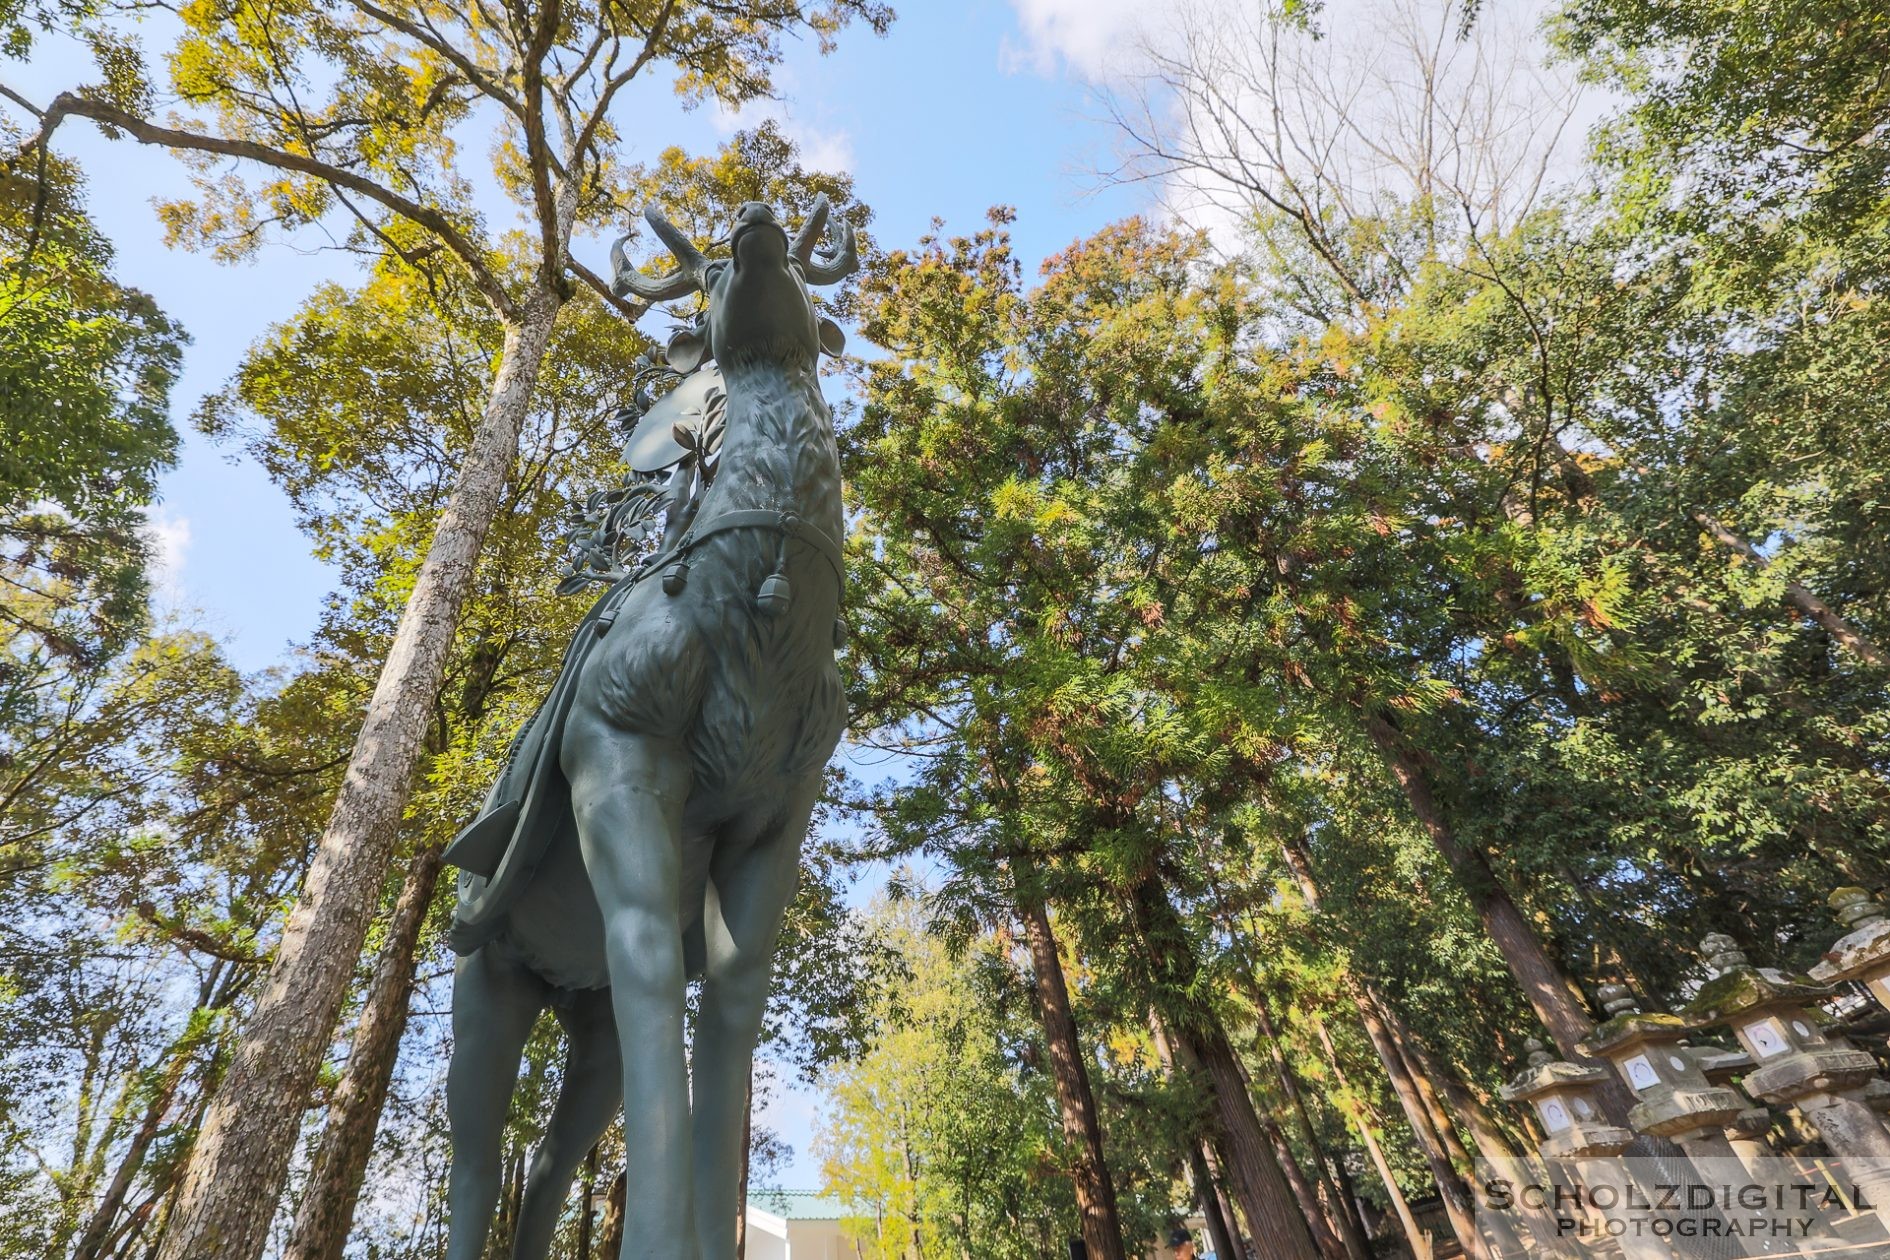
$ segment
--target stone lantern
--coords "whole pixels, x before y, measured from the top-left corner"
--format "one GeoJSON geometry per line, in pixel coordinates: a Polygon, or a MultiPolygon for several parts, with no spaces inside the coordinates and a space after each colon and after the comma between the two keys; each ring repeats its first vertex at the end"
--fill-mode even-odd
{"type": "Polygon", "coordinates": [[[1734,1090],[1714,1085],[1708,1079],[1697,1056],[1684,1043],[1688,1025],[1675,1015],[1642,1013],[1623,985],[1601,985],[1598,994],[1608,1018],[1581,1043],[1583,1053],[1609,1061],[1639,1100],[1629,1113],[1629,1121],[1639,1132],[1675,1140],[1692,1156],[1735,1158],[1721,1130],[1749,1107],[1746,1097],[1734,1090]]]}
{"type": "MultiPolygon", "coordinates": [[[[1747,1097],[1748,1107],[1724,1127],[1724,1134],[1739,1160],[1755,1178],[1763,1175],[1767,1160],[1777,1157],[1768,1136],[1773,1120],[1770,1110],[1762,1104],[1755,1104],[1747,1097]]],[[[1742,1049],[1688,1046],[1688,1050],[1711,1085],[1736,1088],[1738,1080],[1752,1065],[1751,1057],[1742,1049]]]]}
{"type": "MultiPolygon", "coordinates": [[[[1552,1059],[1543,1043],[1533,1038],[1524,1043],[1529,1053],[1527,1068],[1499,1091],[1504,1100],[1528,1104],[1535,1112],[1545,1136],[1538,1149],[1546,1159],[1571,1163],[1587,1191],[1589,1203],[1603,1209],[1627,1202],[1628,1181],[1618,1158],[1635,1139],[1635,1131],[1609,1123],[1600,1108],[1598,1094],[1608,1077],[1605,1069],[1552,1059]],[[1612,1199],[1601,1198],[1611,1191],[1612,1199]]],[[[1630,1228],[1614,1238],[1627,1260],[1671,1260],[1671,1252],[1655,1238],[1630,1228]]]]}
{"type": "Polygon", "coordinates": [[[1702,955],[1715,974],[1682,1013],[1693,1027],[1730,1026],[1755,1064],[1742,1080],[1746,1092],[1767,1102],[1795,1107],[1818,1132],[1881,1221],[1890,1229],[1890,1135],[1866,1099],[1866,1088],[1876,1077],[1876,1060],[1823,1026],[1823,1018],[1810,1004],[1832,995],[1834,989],[1769,968],[1754,968],[1730,938],[1716,933],[1702,941],[1702,955]]]}
{"type": "Polygon", "coordinates": [[[1828,900],[1841,925],[1850,930],[1826,951],[1823,958],[1810,972],[1811,979],[1829,985],[1852,980],[1861,982],[1881,1005],[1890,1008],[1890,922],[1883,907],[1862,888],[1852,886],[1836,889],[1828,900]]]}
{"type": "MultiPolygon", "coordinates": [[[[1688,1023],[1672,1014],[1642,1013],[1624,985],[1604,984],[1596,993],[1608,1018],[1580,1044],[1584,1054],[1608,1060],[1639,1100],[1629,1113],[1629,1122],[1641,1133],[1675,1140],[1709,1184],[1767,1183],[1775,1174],[1757,1154],[1734,1143],[1734,1126],[1758,1121],[1769,1127],[1769,1114],[1762,1108],[1752,1108],[1746,1095],[1708,1077],[1707,1064],[1719,1067],[1728,1058],[1749,1066],[1749,1056],[1687,1046],[1688,1023]]],[[[1771,1248],[1764,1239],[1755,1239],[1741,1250],[1750,1255],[1770,1255],[1771,1248]]],[[[1768,1218],[1775,1216],[1768,1205],[1748,1214],[1768,1218]]],[[[1788,1225],[1773,1237],[1791,1237],[1788,1225]]]]}

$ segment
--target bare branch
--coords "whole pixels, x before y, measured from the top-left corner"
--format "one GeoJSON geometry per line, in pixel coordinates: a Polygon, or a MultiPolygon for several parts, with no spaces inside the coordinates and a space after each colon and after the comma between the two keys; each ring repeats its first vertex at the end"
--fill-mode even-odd
{"type": "Polygon", "coordinates": [[[587,286],[592,289],[620,314],[634,322],[650,309],[649,305],[628,301],[613,292],[608,282],[567,252],[565,259],[565,267],[587,286]]]}
{"type": "Polygon", "coordinates": [[[38,118],[43,119],[44,113],[29,100],[4,84],[0,82],[0,95],[13,102],[38,118]]]}
{"type": "MultiPolygon", "coordinates": [[[[1541,68],[1536,31],[1512,15],[1485,12],[1473,26],[1462,21],[1462,0],[1371,0],[1367,13],[1351,12],[1344,27],[1320,34],[1279,1],[1234,5],[1182,0],[1165,23],[1141,37],[1132,73],[1098,85],[1106,116],[1122,137],[1120,165],[1103,179],[1156,181],[1174,201],[1232,213],[1244,228],[1279,215],[1348,299],[1366,311],[1408,283],[1420,260],[1463,248],[1461,208],[1491,232],[1504,232],[1538,201],[1561,151],[1582,90],[1570,76],[1541,68]],[[1374,220],[1410,225],[1412,246],[1355,258],[1344,245],[1351,225],[1374,220]]],[[[1286,279],[1305,293],[1301,276],[1286,279]]]]}
{"type": "Polygon", "coordinates": [[[516,306],[488,265],[482,250],[441,210],[415,201],[344,168],[307,156],[244,140],[235,140],[156,125],[108,104],[62,92],[44,112],[41,130],[28,142],[27,149],[47,146],[54,130],[68,116],[84,117],[122,131],[144,144],[250,160],[269,167],[301,173],[355,193],[433,233],[466,266],[480,292],[499,315],[509,320],[516,317],[516,306]]]}
{"type": "Polygon", "coordinates": [[[626,69],[607,78],[589,115],[580,130],[570,156],[571,165],[577,166],[588,152],[616,94],[636,76],[656,55],[677,7],[677,0],[667,0],[653,20],[643,46],[638,55],[626,69]]]}
{"type": "Polygon", "coordinates": [[[352,0],[354,7],[363,14],[390,28],[401,32],[449,61],[484,95],[494,100],[520,120],[524,119],[524,108],[517,97],[487,71],[441,35],[429,22],[423,25],[406,20],[367,0],[352,0]]]}

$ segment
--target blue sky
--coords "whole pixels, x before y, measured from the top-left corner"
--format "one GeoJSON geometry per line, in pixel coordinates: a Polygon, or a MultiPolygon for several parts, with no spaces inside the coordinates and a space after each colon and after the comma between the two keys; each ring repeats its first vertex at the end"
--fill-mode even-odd
{"type": "MultiPolygon", "coordinates": [[[[686,112],[656,80],[627,102],[634,162],[673,144],[710,151],[739,126],[771,116],[797,141],[808,164],[849,170],[875,214],[874,235],[886,247],[909,245],[939,216],[951,230],[974,230],[993,204],[1017,207],[1014,239],[1027,266],[1117,218],[1146,207],[1147,188],[1099,188],[1089,169],[1111,142],[1108,130],[1095,120],[1078,72],[1108,41],[1104,10],[1062,0],[905,0],[887,38],[852,29],[831,57],[797,46],[779,76],[783,95],[733,117],[710,106],[686,112]]],[[[311,635],[334,575],[312,557],[282,495],[257,465],[234,448],[215,446],[189,428],[197,400],[226,382],[246,349],[271,323],[288,317],[317,283],[358,275],[355,259],[325,249],[318,232],[270,244],[252,261],[231,265],[164,246],[154,202],[190,196],[181,164],[162,151],[107,140],[84,123],[68,123],[59,135],[58,150],[78,160],[90,179],[90,210],[117,248],[119,278],[150,293],[193,337],[172,407],[186,446],[152,519],[164,555],[163,603],[223,641],[235,664],[251,672],[276,665],[311,635]]],[[[810,1148],[817,1095],[779,1079],[765,1122],[785,1136],[796,1156],[781,1176],[788,1186],[818,1186],[819,1170],[810,1148]]],[[[41,103],[87,73],[78,50],[48,42],[29,65],[0,65],[0,80],[41,103]]],[[[591,265],[602,270],[605,247],[599,243],[591,265]]],[[[161,47],[162,31],[152,31],[146,43],[161,47]]]]}
{"type": "MultiPolygon", "coordinates": [[[[1099,118],[1087,85],[1128,49],[1139,23],[1157,19],[1171,0],[894,0],[900,15],[885,39],[850,30],[830,58],[797,46],[778,76],[782,96],[732,117],[711,107],[684,112],[658,78],[646,83],[621,108],[633,162],[672,144],[710,152],[740,125],[771,116],[799,143],[807,164],[848,170],[875,213],[875,237],[886,247],[909,245],[939,216],[951,232],[975,230],[993,204],[1017,208],[1013,239],[1027,267],[1117,218],[1156,209],[1156,189],[1147,185],[1100,187],[1093,170],[1107,166],[1115,135],[1099,118]]],[[[231,265],[164,247],[153,202],[190,196],[182,167],[164,152],[108,140],[75,121],[60,133],[58,147],[90,173],[92,213],[118,247],[118,276],[152,294],[194,337],[173,406],[186,443],[181,464],[167,479],[152,523],[164,554],[163,599],[183,617],[220,638],[238,667],[254,671],[274,666],[311,633],[334,576],[312,557],[280,493],[239,450],[215,447],[191,431],[187,419],[201,397],[225,383],[251,341],[294,310],[318,282],[358,275],[354,259],[322,248],[326,239],[314,232],[268,246],[253,261],[231,265]]],[[[782,1184],[812,1188],[820,1181],[810,1147],[816,1096],[782,1079],[764,1120],[795,1148],[782,1184]]],[[[78,51],[48,43],[27,66],[0,63],[0,80],[29,98],[43,102],[87,73],[78,51]]],[[[1337,43],[1354,46],[1350,75],[1396,37],[1368,13],[1376,0],[1334,0],[1324,18],[1337,43]]],[[[1506,0],[1487,9],[1531,25],[1545,0],[1506,0]]],[[[602,270],[606,246],[592,245],[592,267],[602,270]]],[[[884,764],[860,767],[869,778],[885,775],[884,764]]],[[[1447,0],[1414,0],[1419,8],[1436,9],[1447,0]]]]}
{"type": "MultiPolygon", "coordinates": [[[[772,115],[801,146],[805,161],[852,170],[859,194],[876,210],[875,237],[890,247],[912,242],[937,215],[953,230],[977,228],[987,207],[1004,202],[1020,209],[1014,235],[1028,264],[1142,205],[1146,189],[1095,187],[1086,165],[1110,137],[1086,107],[1084,89],[1057,52],[1067,2],[907,0],[884,40],[858,28],[843,34],[838,52],[822,59],[810,45],[793,48],[781,75],[782,97],[732,117],[710,106],[685,112],[657,79],[629,101],[623,115],[634,131],[630,159],[648,158],[669,144],[710,151],[738,126],[772,115]]],[[[266,246],[253,261],[229,265],[164,246],[153,202],[190,195],[182,167],[165,152],[105,139],[83,122],[64,127],[57,145],[90,175],[90,209],[118,249],[117,271],[124,281],[149,292],[194,338],[172,406],[186,443],[180,466],[166,478],[153,524],[165,552],[165,602],[226,643],[234,663],[249,671],[269,667],[311,634],[332,579],[295,527],[284,499],[255,463],[190,431],[187,419],[201,397],[226,382],[247,347],[269,325],[288,316],[319,281],[358,275],[354,259],[322,248],[327,240],[314,231],[266,246]]],[[[48,43],[28,66],[0,66],[0,79],[41,102],[86,73],[76,51],[48,43]]],[[[599,242],[591,265],[603,269],[605,247],[599,242]]]]}

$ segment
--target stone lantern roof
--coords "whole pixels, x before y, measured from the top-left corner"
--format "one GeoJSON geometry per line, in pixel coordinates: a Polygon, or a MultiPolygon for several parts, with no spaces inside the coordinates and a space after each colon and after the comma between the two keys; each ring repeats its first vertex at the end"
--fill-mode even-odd
{"type": "Polygon", "coordinates": [[[1730,937],[1715,933],[1702,940],[1702,951],[1707,965],[1717,973],[1680,1012],[1685,1022],[1694,1028],[1729,1022],[1748,1012],[1775,1005],[1806,1006],[1834,995],[1835,988],[1771,968],[1754,968],[1730,937]]]}
{"type": "Polygon", "coordinates": [[[1661,1045],[1676,1044],[1692,1030],[1686,1020],[1672,1014],[1642,1012],[1622,985],[1601,985],[1598,995],[1610,1017],[1600,1024],[1579,1044],[1583,1054],[1601,1058],[1646,1043],[1661,1045]]]}
{"type": "Polygon", "coordinates": [[[1554,1059],[1541,1044],[1532,1039],[1528,1044],[1530,1048],[1528,1064],[1511,1082],[1500,1087],[1499,1093],[1507,1101],[1528,1101],[1545,1092],[1569,1086],[1581,1087],[1602,1084],[1610,1075],[1605,1069],[1554,1059]]]}
{"type": "Polygon", "coordinates": [[[1529,1050],[1528,1066],[1498,1092],[1507,1101],[1527,1103],[1534,1108],[1546,1131],[1538,1149],[1548,1158],[1584,1160],[1616,1156],[1632,1143],[1634,1131],[1608,1123],[1592,1096],[1611,1077],[1607,1069],[1552,1059],[1542,1042],[1532,1039],[1525,1043],[1529,1050]]]}
{"type": "Polygon", "coordinates": [[[1698,1030],[1700,1024],[1667,1012],[1644,1013],[1623,985],[1603,984],[1596,993],[1609,1017],[1579,1044],[1583,1054],[1598,1058],[1611,1058],[1643,1045],[1670,1047],[1687,1057],[1715,1085],[1725,1085],[1752,1066],[1752,1058],[1744,1050],[1686,1044],[1685,1038],[1698,1030]]]}
{"type": "Polygon", "coordinates": [[[1890,965],[1890,919],[1886,918],[1884,910],[1864,889],[1852,886],[1839,888],[1830,895],[1829,902],[1842,925],[1853,930],[1833,944],[1809,975],[1818,982],[1833,983],[1859,978],[1875,967],[1890,965]]]}
{"type": "Polygon", "coordinates": [[[1702,956],[1717,973],[1683,1012],[1695,1025],[1729,1024],[1756,1065],[1743,1077],[1745,1091],[1766,1102],[1796,1105],[1815,1096],[1834,1096],[1861,1089],[1876,1075],[1876,1060],[1848,1043],[1813,1004],[1832,995],[1836,989],[1772,969],[1754,968],[1730,938],[1717,934],[1702,941],[1702,956]]]}
{"type": "Polygon", "coordinates": [[[1609,982],[1596,991],[1609,1018],[1581,1043],[1584,1053],[1608,1058],[1638,1099],[1627,1115],[1630,1124],[1639,1132],[1682,1141],[1724,1142],[1718,1130],[1749,1106],[1743,1095],[1708,1081],[1698,1055],[1682,1041],[1689,1029],[1686,1021],[1671,1015],[1642,1013],[1627,987],[1609,982]]]}

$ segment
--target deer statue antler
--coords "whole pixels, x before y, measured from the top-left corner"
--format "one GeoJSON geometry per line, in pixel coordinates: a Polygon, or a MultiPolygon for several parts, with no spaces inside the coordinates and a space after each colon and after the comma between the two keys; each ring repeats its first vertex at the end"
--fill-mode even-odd
{"type": "Polygon", "coordinates": [[[858,264],[853,228],[842,219],[829,223],[829,203],[825,194],[820,194],[791,245],[790,252],[801,262],[806,280],[811,284],[834,284],[857,270],[858,264]],[[813,248],[825,232],[828,237],[838,236],[837,247],[822,258],[816,259],[813,248]]]}
{"type": "Polygon", "coordinates": [[[669,301],[700,289],[702,271],[708,261],[683,234],[652,205],[643,211],[645,219],[679,264],[678,268],[667,276],[654,278],[645,276],[629,264],[623,246],[630,238],[628,233],[612,245],[611,255],[614,272],[612,292],[619,297],[634,296],[646,302],[669,301]]]}
{"type": "Polygon", "coordinates": [[[814,246],[820,239],[829,217],[830,204],[826,194],[819,194],[816,199],[798,232],[790,243],[790,254],[805,267],[810,261],[814,246]]]}

